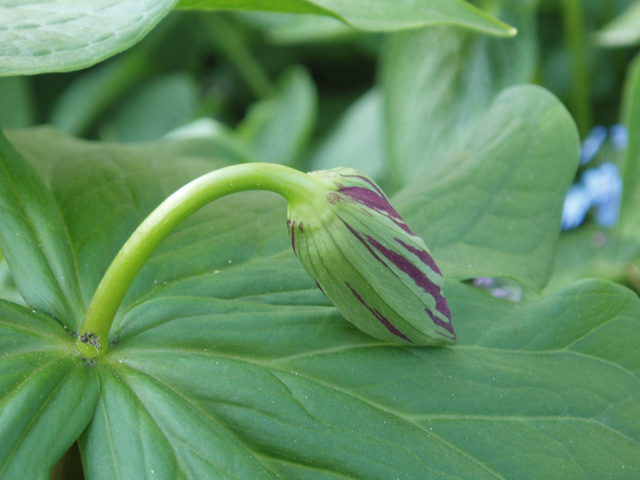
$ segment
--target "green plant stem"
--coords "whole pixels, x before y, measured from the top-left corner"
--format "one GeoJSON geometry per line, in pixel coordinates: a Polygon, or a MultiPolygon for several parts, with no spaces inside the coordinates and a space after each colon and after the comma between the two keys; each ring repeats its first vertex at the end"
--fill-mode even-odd
{"type": "Polygon", "coordinates": [[[240,33],[233,23],[223,16],[217,14],[208,18],[206,24],[210,35],[222,50],[238,71],[256,98],[262,99],[270,96],[273,91],[273,87],[269,78],[262,66],[255,58],[245,43],[240,33]]]}
{"type": "Polygon", "coordinates": [[[566,41],[571,55],[572,75],[571,109],[582,139],[586,136],[592,124],[592,113],[590,93],[590,85],[585,46],[584,17],[582,6],[582,0],[562,0],[564,29],[566,41]]]}
{"type": "MultiPolygon", "coordinates": [[[[141,268],[161,242],[184,220],[205,205],[219,198],[237,192],[249,190],[266,190],[275,192],[283,196],[292,207],[322,195],[324,188],[320,180],[296,170],[276,164],[254,163],[231,166],[209,173],[189,183],[174,193],[152,212],[134,232],[116,256],[100,283],[89,306],[80,330],[79,338],[89,335],[100,343],[100,352],[105,352],[108,348],[108,336],[113,320],[126,293],[141,268]]],[[[85,358],[92,358],[98,355],[98,348],[78,340],[76,347],[85,358]]]]}

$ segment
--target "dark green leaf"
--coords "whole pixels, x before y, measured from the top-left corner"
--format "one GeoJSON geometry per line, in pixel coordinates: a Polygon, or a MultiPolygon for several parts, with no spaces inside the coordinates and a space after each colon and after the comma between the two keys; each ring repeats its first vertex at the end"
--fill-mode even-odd
{"type": "Polygon", "coordinates": [[[84,306],[80,292],[78,278],[79,274],[77,260],[69,245],[67,227],[63,221],[60,207],[35,171],[12,146],[0,131],[0,245],[21,295],[29,305],[55,317],[74,331],[84,315],[84,306]]]}
{"type": "MultiPolygon", "coordinates": [[[[63,262],[68,256],[78,268],[77,274],[72,270],[75,289],[81,289],[84,301],[88,304],[103,274],[120,247],[145,216],[164,198],[192,178],[228,163],[240,161],[233,146],[214,138],[129,146],[79,141],[50,129],[13,132],[12,140],[28,160],[39,166],[55,196],[56,204],[49,191],[24,163],[19,164],[21,169],[14,174],[21,192],[29,193],[46,206],[44,219],[34,215],[30,225],[21,215],[21,210],[16,210],[13,216],[3,213],[0,217],[0,222],[16,222],[0,229],[0,234],[7,237],[3,248],[18,287],[29,304],[46,312],[47,305],[56,299],[57,278],[47,271],[46,255],[49,248],[58,247],[50,256],[52,262],[63,262]],[[43,253],[38,254],[38,237],[26,227],[37,226],[44,223],[42,238],[48,238],[54,247],[49,247],[43,240],[43,253]],[[52,233],[54,219],[60,219],[60,211],[66,220],[52,233]],[[73,253],[64,254],[64,249],[71,248],[73,253]],[[24,230],[17,241],[15,234],[24,230]],[[20,260],[11,260],[10,254],[20,260]],[[23,279],[29,273],[33,276],[23,279]]],[[[67,324],[72,330],[77,330],[84,315],[81,302],[78,318],[67,324]]],[[[0,194],[15,195],[13,189],[3,185],[0,194]]],[[[64,281],[70,280],[69,274],[63,273],[64,281]]],[[[0,174],[0,182],[6,181],[6,176],[0,174]]],[[[14,205],[18,200],[10,198],[14,205]]]]}
{"type": "Polygon", "coordinates": [[[85,428],[92,416],[97,402],[100,388],[97,374],[89,368],[74,349],[74,339],[56,322],[49,317],[0,300],[0,479],[48,479],[50,470],[85,428]]]}
{"type": "Polygon", "coordinates": [[[562,104],[552,95],[538,86],[518,86],[506,90],[496,98],[489,112],[481,119],[464,148],[457,154],[434,166],[399,193],[392,201],[414,231],[423,237],[446,277],[461,279],[488,276],[509,276],[538,291],[545,285],[552,273],[564,197],[576,171],[580,146],[575,124],[562,104]]]}
{"type": "Polygon", "coordinates": [[[34,108],[30,86],[26,77],[5,77],[0,79],[0,125],[3,129],[14,128],[22,128],[27,127],[33,124],[34,108]]]}

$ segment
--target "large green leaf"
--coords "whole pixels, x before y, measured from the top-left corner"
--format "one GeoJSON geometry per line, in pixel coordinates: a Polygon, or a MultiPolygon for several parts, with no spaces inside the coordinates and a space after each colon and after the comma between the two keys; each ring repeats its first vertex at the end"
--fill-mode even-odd
{"type": "MultiPolygon", "coordinates": [[[[315,478],[514,478],[637,478],[640,468],[640,301],[631,291],[604,281],[588,281],[536,302],[509,303],[452,280],[444,286],[461,343],[455,348],[401,348],[378,342],[350,326],[324,298],[294,257],[285,226],[285,203],[269,193],[237,194],[201,210],[167,239],[143,269],[119,312],[110,338],[116,344],[94,364],[102,386],[97,411],[80,441],[88,479],[145,478],[315,478]]],[[[18,148],[35,161],[61,206],[82,195],[83,201],[63,210],[65,221],[71,226],[71,247],[96,260],[99,253],[108,260],[95,265],[83,262],[84,280],[103,271],[123,238],[113,230],[131,231],[130,211],[143,216],[175,184],[203,168],[206,161],[176,160],[185,173],[176,180],[176,170],[159,164],[151,174],[147,150],[79,142],[47,130],[33,130],[11,136],[18,148]],[[86,169],[76,176],[69,173],[80,164],[71,152],[83,158],[86,169]],[[107,240],[78,242],[89,233],[107,240]],[[116,211],[120,222],[106,220],[116,211]],[[36,153],[32,144],[48,144],[36,153]],[[126,179],[126,190],[114,178],[126,179]]],[[[518,102],[507,94],[501,100],[516,109],[518,102]]],[[[535,94],[536,106],[551,96],[535,94]]],[[[551,115],[547,127],[559,130],[551,115]]],[[[485,169],[497,168],[487,161],[485,169]]]]}
{"type": "MultiPolygon", "coordinates": [[[[45,300],[52,303],[58,283],[73,277],[87,305],[108,265],[124,242],[145,216],[164,198],[192,178],[216,168],[241,161],[234,147],[214,138],[127,146],[116,144],[84,142],[47,128],[13,132],[12,141],[20,145],[21,154],[44,172],[56,202],[42,182],[31,188],[27,183],[27,166],[14,162],[22,168],[15,175],[21,192],[30,192],[53,203],[48,208],[45,226],[50,230],[62,211],[66,221],[58,227],[57,236],[45,230],[38,238],[24,227],[19,240],[15,239],[17,226],[11,225],[0,230],[11,244],[9,249],[2,247],[21,293],[30,305],[48,312],[45,300]],[[65,273],[56,278],[46,271],[45,257],[41,260],[37,250],[26,240],[37,242],[40,237],[43,248],[47,246],[45,232],[55,248],[59,244],[73,252],[68,254],[77,268],[72,277],[65,273]],[[11,261],[10,254],[19,259],[11,261]],[[40,269],[32,266],[35,261],[40,269]],[[21,288],[26,281],[32,282],[21,288]],[[31,272],[31,277],[22,271],[31,272]]],[[[14,217],[15,224],[23,223],[37,226],[38,216],[29,224],[17,208],[13,215],[0,215],[0,222],[7,222],[14,217]]],[[[83,309],[73,323],[65,323],[76,332],[84,315],[83,309]]],[[[66,253],[51,253],[51,261],[62,262],[66,253]]],[[[0,195],[13,192],[12,188],[1,184],[0,195]]],[[[0,176],[1,183],[6,176],[0,176]]]]}
{"type": "Polygon", "coordinates": [[[435,27],[396,34],[390,38],[384,51],[381,69],[384,91],[388,148],[395,184],[402,185],[414,179],[416,175],[440,161],[447,154],[461,150],[474,134],[475,127],[497,94],[508,86],[528,82],[533,74],[536,58],[535,28],[533,14],[526,5],[513,5],[502,14],[513,20],[520,30],[517,37],[510,39],[496,39],[446,26],[435,27]]]}
{"type": "Polygon", "coordinates": [[[78,279],[79,275],[77,259],[69,245],[67,227],[63,222],[61,210],[52,195],[33,168],[25,162],[0,131],[0,246],[10,268],[18,290],[28,304],[56,318],[74,330],[84,315],[84,305],[81,297],[78,279]]]}
{"type": "Polygon", "coordinates": [[[0,300],[0,479],[49,479],[49,471],[85,428],[93,415],[98,399],[100,387],[97,372],[90,369],[75,351],[72,338],[59,323],[44,315],[0,300]]]}
{"type": "Polygon", "coordinates": [[[417,28],[423,26],[439,24],[446,24],[459,26],[498,36],[511,36],[516,33],[515,29],[461,0],[407,0],[400,2],[395,0],[192,0],[180,0],[178,7],[185,8],[230,9],[273,11],[295,13],[323,14],[336,17],[357,28],[372,31],[390,31],[417,28]]]}
{"type": "Polygon", "coordinates": [[[435,165],[397,194],[393,201],[412,229],[422,237],[435,256],[446,277],[464,279],[486,276],[510,276],[537,290],[542,289],[552,274],[564,196],[574,177],[578,162],[579,140],[573,120],[560,102],[551,94],[539,87],[517,86],[506,90],[497,97],[460,152],[435,165]]]}
{"type": "Polygon", "coordinates": [[[60,0],[53,2],[44,2],[37,0],[22,0],[17,2],[3,1],[0,5],[0,76],[16,75],[81,69],[99,62],[133,45],[148,33],[173,7],[178,0],[94,0],[87,2],[76,0],[60,0]]]}

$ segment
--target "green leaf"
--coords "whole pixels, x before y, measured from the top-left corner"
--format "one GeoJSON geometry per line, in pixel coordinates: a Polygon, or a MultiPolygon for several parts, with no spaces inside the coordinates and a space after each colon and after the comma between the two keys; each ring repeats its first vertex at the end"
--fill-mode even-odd
{"type": "Polygon", "coordinates": [[[60,0],[52,3],[35,0],[21,0],[0,6],[0,76],[20,75],[77,70],[93,65],[131,46],[141,39],[172,9],[177,0],[93,0],[87,3],[76,0],[60,0]]]}
{"type": "Polygon", "coordinates": [[[49,317],[0,300],[0,398],[0,477],[4,479],[48,479],[50,470],[85,428],[93,415],[100,390],[97,373],[89,369],[74,349],[72,337],[56,322],[49,317]]]}
{"type": "Polygon", "coordinates": [[[640,43],[640,0],[630,4],[626,11],[608,23],[595,34],[595,41],[600,45],[607,47],[631,46],[640,43]]]}
{"type": "Polygon", "coordinates": [[[54,317],[74,331],[85,314],[78,281],[79,274],[77,260],[68,243],[68,230],[63,221],[61,210],[50,192],[35,171],[11,145],[0,131],[0,244],[19,292],[29,305],[54,317]]]}
{"type": "Polygon", "coordinates": [[[629,141],[622,171],[623,185],[623,192],[620,218],[621,230],[622,235],[635,240],[640,244],[640,211],[638,207],[640,203],[640,135],[637,134],[640,130],[640,54],[631,64],[625,86],[623,104],[623,120],[627,127],[629,134],[629,141]]]}
{"type": "Polygon", "coordinates": [[[391,36],[383,53],[381,72],[383,82],[389,155],[395,182],[399,187],[414,179],[416,175],[440,161],[448,154],[461,150],[473,135],[476,126],[497,94],[504,88],[531,80],[537,56],[534,17],[526,6],[512,6],[502,14],[513,21],[519,28],[519,35],[510,39],[496,39],[446,26],[417,30],[391,36]]]}
{"type": "MultiPolygon", "coordinates": [[[[141,221],[159,202],[189,180],[216,168],[239,161],[235,148],[214,138],[134,145],[101,144],[81,141],[47,128],[11,132],[11,140],[26,158],[44,172],[47,184],[54,192],[56,204],[50,192],[25,163],[21,163],[14,180],[20,189],[44,204],[45,220],[27,210],[32,219],[29,225],[19,209],[12,215],[0,214],[0,222],[15,222],[0,229],[0,235],[7,236],[3,250],[20,291],[30,305],[47,312],[47,305],[56,299],[57,283],[73,279],[74,289],[82,290],[82,298],[87,305],[103,274],[120,247],[141,221]],[[58,270],[66,255],[74,262],[73,276],[65,272],[58,278],[47,272],[49,257],[58,270]],[[44,252],[38,253],[37,243],[40,238],[49,240],[52,246],[42,241],[44,252]],[[32,233],[27,229],[32,225],[44,231],[32,233]],[[60,224],[53,231],[55,218],[60,219],[60,224]],[[15,231],[24,232],[16,239],[15,231]],[[62,225],[60,211],[66,220],[62,225]],[[10,253],[19,260],[10,260],[10,253]],[[65,254],[63,248],[72,249],[65,254]],[[146,179],[141,185],[140,178],[146,179]]],[[[76,332],[85,313],[81,302],[81,310],[74,322],[64,323],[76,332]]],[[[15,190],[0,183],[0,195],[11,195],[15,190]]],[[[18,199],[8,198],[17,206],[18,199]]],[[[7,178],[1,174],[0,182],[7,178]]]]}
{"type": "Polygon", "coordinates": [[[629,261],[635,257],[640,249],[640,242],[636,239],[627,239],[618,235],[616,231],[603,229],[592,224],[583,226],[576,230],[565,232],[561,235],[556,256],[554,273],[544,291],[545,295],[561,290],[584,278],[601,278],[625,284],[627,270],[629,261]]]}
{"type": "Polygon", "coordinates": [[[0,126],[5,129],[12,128],[22,128],[27,127],[33,124],[34,108],[30,86],[27,78],[21,77],[5,77],[0,79],[0,126]]]}
{"type": "Polygon", "coordinates": [[[538,291],[542,289],[552,274],[564,196],[574,177],[577,168],[580,144],[575,124],[562,104],[551,94],[542,88],[533,86],[517,86],[506,90],[496,98],[489,112],[481,119],[464,149],[428,170],[391,200],[413,231],[423,237],[446,278],[465,279],[488,276],[509,276],[538,291]]]}
{"type": "Polygon", "coordinates": [[[334,128],[316,150],[309,164],[310,170],[322,170],[336,168],[341,166],[356,168],[366,173],[377,181],[383,179],[387,170],[385,162],[385,150],[382,96],[378,89],[372,89],[352,104],[334,128]]]}
{"type": "MultiPolygon", "coordinates": [[[[127,478],[308,478],[334,480],[338,478],[516,478],[637,478],[640,467],[640,300],[631,291],[604,281],[583,282],[557,294],[529,303],[509,303],[452,280],[444,287],[460,342],[458,347],[437,349],[403,348],[381,343],[355,329],[328,303],[298,263],[289,244],[284,201],[268,193],[248,193],[231,196],[202,209],[169,237],[144,267],[120,309],[110,336],[115,345],[94,363],[102,384],[97,412],[80,440],[85,469],[92,480],[127,478]]],[[[40,157],[38,165],[61,206],[82,195],[83,201],[63,210],[75,252],[94,262],[82,262],[82,280],[99,275],[136,222],[131,213],[144,215],[186,177],[200,173],[207,162],[183,156],[167,167],[157,152],[169,150],[171,143],[126,147],[76,141],[48,130],[34,130],[12,135],[12,140],[31,158],[40,157]],[[69,174],[83,164],[78,175],[69,174]]],[[[554,98],[537,87],[523,87],[504,93],[493,110],[523,107],[516,99],[527,92],[525,105],[536,113],[512,124],[531,123],[555,131],[563,130],[551,113],[562,109],[554,98]]],[[[530,192],[527,181],[520,188],[530,192]]]]}
{"type": "Polygon", "coordinates": [[[180,0],[178,8],[189,8],[255,10],[295,13],[323,14],[336,17],[357,28],[372,31],[390,31],[416,28],[429,25],[444,24],[455,25],[498,36],[514,36],[517,30],[490,16],[481,10],[461,0],[411,0],[400,3],[394,0],[217,0],[180,0]]]}
{"type": "Polygon", "coordinates": [[[195,79],[189,74],[182,72],[176,72],[155,77],[135,90],[116,110],[112,116],[108,118],[100,125],[102,135],[112,141],[133,142],[141,142],[159,139],[170,131],[187,123],[194,118],[198,103],[198,89],[195,79]]]}
{"type": "Polygon", "coordinates": [[[315,85],[307,70],[302,67],[293,67],[282,74],[275,93],[272,97],[258,102],[252,106],[247,115],[237,128],[238,135],[247,142],[260,160],[265,162],[291,165],[295,164],[310,138],[316,120],[317,108],[317,93],[315,85]]]}

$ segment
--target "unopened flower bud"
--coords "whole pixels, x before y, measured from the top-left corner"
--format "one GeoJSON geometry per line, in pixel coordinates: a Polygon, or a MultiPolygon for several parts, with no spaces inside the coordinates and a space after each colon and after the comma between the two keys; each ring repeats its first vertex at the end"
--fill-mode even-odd
{"type": "Polygon", "coordinates": [[[290,204],[288,223],[293,249],[306,270],[323,292],[348,321],[371,336],[390,342],[408,345],[446,345],[455,343],[457,338],[451,323],[451,314],[442,290],[443,278],[423,240],[412,232],[390,203],[379,187],[364,173],[349,167],[309,173],[327,187],[320,196],[303,203],[290,204]]]}

